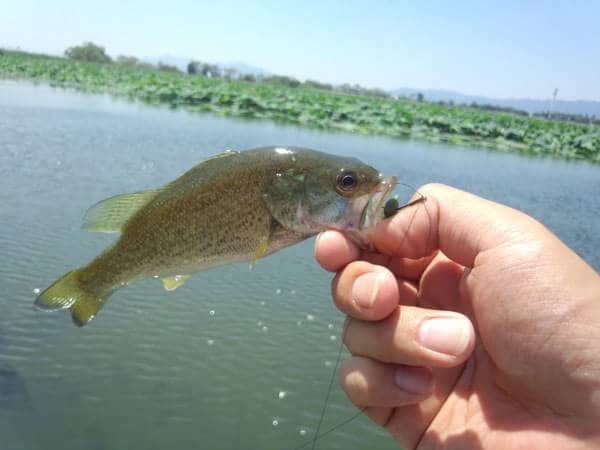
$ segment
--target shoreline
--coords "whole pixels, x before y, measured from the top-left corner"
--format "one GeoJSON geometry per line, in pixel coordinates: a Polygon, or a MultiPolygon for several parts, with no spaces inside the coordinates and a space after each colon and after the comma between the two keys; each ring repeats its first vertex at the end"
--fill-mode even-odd
{"type": "Polygon", "coordinates": [[[130,67],[112,63],[103,64],[73,61],[69,59],[4,50],[0,57],[0,78],[37,82],[86,92],[101,93],[193,111],[212,112],[225,116],[268,120],[327,130],[408,138],[433,142],[443,142],[534,156],[544,156],[569,160],[584,160],[596,164],[600,163],[600,126],[546,120],[511,114],[476,110],[467,106],[450,106],[407,100],[353,95],[304,87],[289,87],[258,81],[253,82],[212,78],[145,67],[130,67]]]}

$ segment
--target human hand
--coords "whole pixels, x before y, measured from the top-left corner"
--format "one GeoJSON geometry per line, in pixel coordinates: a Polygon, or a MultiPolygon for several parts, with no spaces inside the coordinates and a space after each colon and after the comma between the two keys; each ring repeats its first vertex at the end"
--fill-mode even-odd
{"type": "Polygon", "coordinates": [[[372,238],[376,252],[362,251],[341,233],[329,230],[318,237],[315,256],[323,268],[337,273],[331,286],[336,307],[348,315],[343,340],[352,355],[340,367],[340,381],[350,400],[395,437],[403,449],[561,449],[600,448],[600,276],[540,223],[518,211],[443,185],[427,185],[419,191],[427,197],[427,204],[404,209],[378,226],[372,238]]]}

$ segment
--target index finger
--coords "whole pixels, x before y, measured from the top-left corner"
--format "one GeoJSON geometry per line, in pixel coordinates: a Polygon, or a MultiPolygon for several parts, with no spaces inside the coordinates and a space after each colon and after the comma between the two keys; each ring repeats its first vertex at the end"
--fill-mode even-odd
{"type": "Polygon", "coordinates": [[[358,259],[360,255],[360,250],[355,243],[338,231],[329,230],[319,234],[315,243],[315,257],[320,265],[327,271],[336,272],[351,262],[358,259]]]}
{"type": "Polygon", "coordinates": [[[364,260],[373,264],[388,267],[396,276],[406,280],[411,280],[415,281],[419,279],[423,271],[435,255],[435,253],[426,257],[417,259],[411,259],[385,255],[375,252],[361,251],[355,243],[341,232],[329,230],[321,233],[317,238],[315,245],[315,257],[319,264],[325,269],[332,272],[338,272],[350,263],[359,259],[364,260]]]}

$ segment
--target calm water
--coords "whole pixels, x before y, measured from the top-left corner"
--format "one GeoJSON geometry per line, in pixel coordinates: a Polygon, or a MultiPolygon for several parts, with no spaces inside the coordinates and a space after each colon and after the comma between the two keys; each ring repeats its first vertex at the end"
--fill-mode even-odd
{"type": "MultiPolygon", "coordinates": [[[[582,163],[569,163],[392,139],[327,133],[259,122],[246,122],[116,102],[109,98],[0,81],[0,376],[0,450],[71,449],[292,449],[304,443],[314,432],[339,345],[342,316],[334,309],[329,296],[330,275],[321,271],[312,258],[312,239],[259,262],[251,273],[245,264],[200,273],[175,292],[166,293],[157,280],[148,280],[117,292],[98,318],[83,330],[72,326],[68,314],[46,314],[33,310],[34,289],[45,287],[65,272],[90,260],[115,238],[108,235],[86,233],[79,228],[86,207],[110,195],[162,185],[209,155],[228,149],[243,149],[272,144],[291,144],[316,148],[333,153],[354,155],[415,186],[434,180],[452,184],[521,209],[540,219],[596,268],[600,270],[600,168],[582,163]]],[[[320,441],[318,449],[396,448],[391,440],[362,417],[320,441]]],[[[336,383],[325,421],[325,430],[355,413],[336,383]]]]}

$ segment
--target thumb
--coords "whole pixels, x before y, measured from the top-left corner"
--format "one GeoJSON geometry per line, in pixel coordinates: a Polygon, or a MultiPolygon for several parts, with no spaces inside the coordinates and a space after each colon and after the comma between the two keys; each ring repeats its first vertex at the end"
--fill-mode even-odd
{"type": "Polygon", "coordinates": [[[463,191],[440,184],[428,184],[419,189],[419,193],[426,197],[426,201],[413,207],[404,209],[390,219],[385,221],[378,226],[373,236],[373,243],[378,250],[385,254],[415,259],[427,256],[439,249],[452,260],[467,267],[473,267],[478,254],[503,244],[525,240],[541,230],[548,232],[542,225],[522,212],[463,191]]]}

